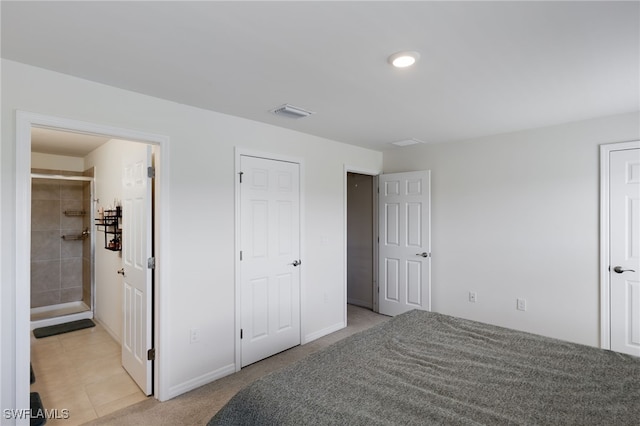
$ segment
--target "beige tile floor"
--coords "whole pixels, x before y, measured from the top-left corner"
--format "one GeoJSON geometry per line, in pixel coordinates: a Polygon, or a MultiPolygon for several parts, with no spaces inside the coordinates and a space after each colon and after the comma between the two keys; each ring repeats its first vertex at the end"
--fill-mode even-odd
{"type": "Polygon", "coordinates": [[[96,327],[44,338],[35,339],[31,333],[31,361],[37,381],[31,385],[31,391],[39,393],[46,410],[68,410],[69,419],[49,419],[46,425],[57,425],[72,426],[84,423],[141,401],[147,398],[121,366],[120,358],[121,348],[105,330],[97,323],[96,327]]]}

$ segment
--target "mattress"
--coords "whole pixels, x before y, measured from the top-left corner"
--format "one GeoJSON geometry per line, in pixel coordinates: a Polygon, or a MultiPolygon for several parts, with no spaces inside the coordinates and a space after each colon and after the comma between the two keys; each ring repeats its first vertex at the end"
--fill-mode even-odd
{"type": "Polygon", "coordinates": [[[210,420],[209,425],[411,425],[434,424],[461,425],[638,425],[640,421],[640,359],[623,354],[431,312],[411,311],[338,342],[287,367],[262,378],[240,391],[210,420]]]}

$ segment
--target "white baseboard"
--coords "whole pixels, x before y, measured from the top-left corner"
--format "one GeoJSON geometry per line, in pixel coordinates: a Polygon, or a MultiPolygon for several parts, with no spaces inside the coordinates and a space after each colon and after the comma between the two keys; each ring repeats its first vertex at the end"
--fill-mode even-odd
{"type": "Polygon", "coordinates": [[[303,337],[302,344],[305,344],[327,335],[346,327],[346,325],[344,322],[340,322],[328,327],[313,333],[307,335],[303,337]]]}
{"type": "Polygon", "coordinates": [[[235,364],[230,364],[226,366],[209,373],[200,376],[187,381],[175,386],[170,387],[168,391],[168,397],[166,400],[170,399],[219,379],[235,372],[235,364]]]}

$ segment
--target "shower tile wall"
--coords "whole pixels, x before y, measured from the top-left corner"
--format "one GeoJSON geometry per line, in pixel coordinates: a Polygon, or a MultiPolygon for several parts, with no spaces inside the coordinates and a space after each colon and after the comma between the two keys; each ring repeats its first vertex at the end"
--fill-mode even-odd
{"type": "MultiPolygon", "coordinates": [[[[67,241],[60,238],[64,235],[76,235],[82,232],[84,225],[82,216],[68,216],[63,213],[70,210],[83,211],[83,186],[86,182],[42,179],[32,179],[31,254],[31,308],[83,300],[83,240],[67,241]]],[[[48,173],[61,174],[61,171],[41,170],[33,170],[34,173],[48,173]]],[[[74,173],[64,172],[65,175],[75,174],[82,175],[82,173],[74,173]]]]}

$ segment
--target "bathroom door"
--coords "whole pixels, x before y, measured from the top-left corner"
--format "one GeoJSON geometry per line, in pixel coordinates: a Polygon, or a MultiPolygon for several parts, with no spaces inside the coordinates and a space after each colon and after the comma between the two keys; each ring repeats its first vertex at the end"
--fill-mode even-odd
{"type": "Polygon", "coordinates": [[[123,287],[123,320],[122,365],[146,395],[152,394],[152,362],[149,358],[148,353],[152,346],[152,271],[148,262],[152,255],[151,182],[147,169],[151,164],[151,145],[132,143],[123,161],[122,240],[122,259],[124,272],[123,287]]]}

